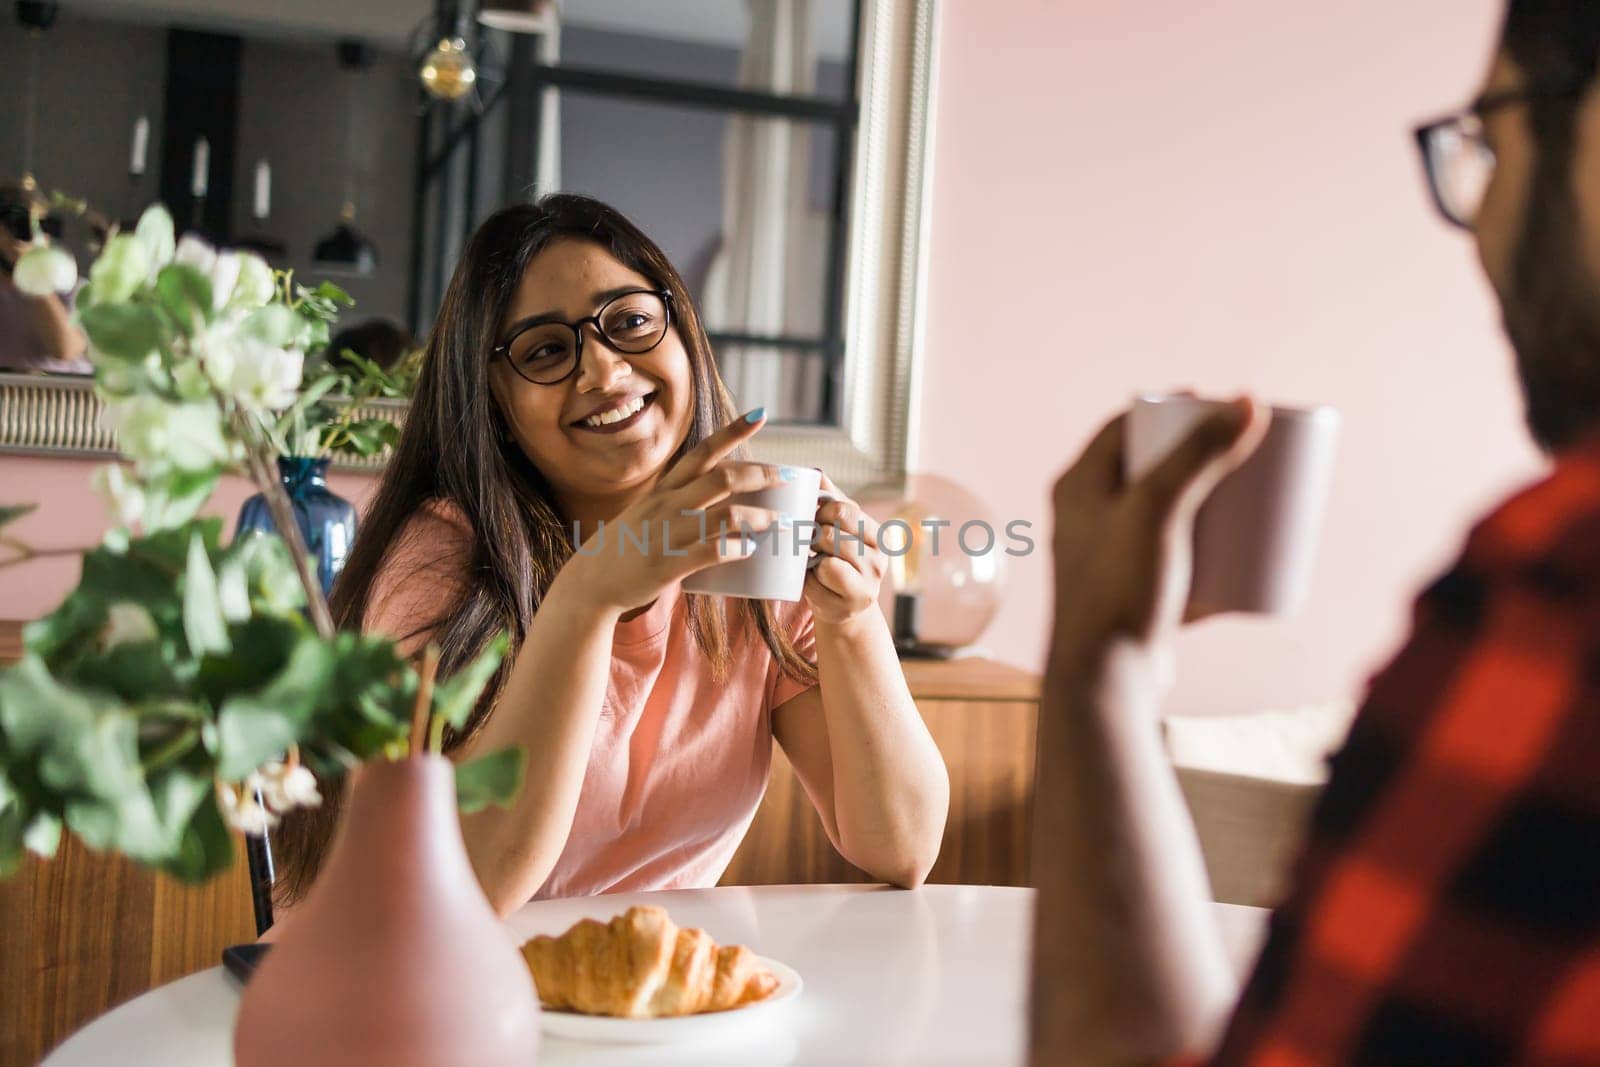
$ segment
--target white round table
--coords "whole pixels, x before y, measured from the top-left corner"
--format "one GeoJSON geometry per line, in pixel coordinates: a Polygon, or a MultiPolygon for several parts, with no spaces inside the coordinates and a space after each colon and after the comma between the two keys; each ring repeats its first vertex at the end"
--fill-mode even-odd
{"type": "MultiPolygon", "coordinates": [[[[805,983],[801,997],[775,1010],[772,1024],[711,1044],[614,1047],[545,1038],[539,1067],[615,1064],[841,1064],[1022,1064],[1025,1057],[1025,1009],[1033,892],[1026,889],[935,885],[908,892],[879,886],[784,886],[643,893],[529,903],[507,921],[519,938],[560,933],[581,917],[606,919],[636,903],[660,904],[679,925],[703,927],[721,942],[744,944],[797,970],[805,983]]],[[[86,1026],[46,1059],[46,1067],[105,1064],[198,1067],[231,1063],[231,1033],[239,997],[237,984],[219,967],[178,980],[135,999],[86,1026]]],[[[1216,904],[1227,942],[1241,973],[1259,949],[1267,912],[1257,909],[1216,904]]]]}

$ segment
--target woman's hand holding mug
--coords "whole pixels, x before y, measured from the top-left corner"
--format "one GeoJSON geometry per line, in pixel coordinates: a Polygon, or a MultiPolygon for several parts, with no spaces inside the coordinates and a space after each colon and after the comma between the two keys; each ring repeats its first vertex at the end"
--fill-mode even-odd
{"type": "Polygon", "coordinates": [[[753,437],[765,422],[761,408],[715,432],[680,458],[650,489],[613,520],[587,536],[562,572],[590,603],[621,613],[649,604],[674,582],[728,559],[744,558],[754,550],[753,542],[739,536],[740,531],[763,532],[778,522],[775,511],[731,501],[732,496],[768,489],[786,482],[784,467],[729,459],[729,454],[753,437]]]}
{"type": "Polygon", "coordinates": [[[816,512],[817,530],[810,545],[816,553],[805,582],[803,595],[818,624],[843,625],[877,609],[882,581],[887,567],[886,558],[879,545],[879,526],[854,500],[844,496],[824,473],[821,478],[821,487],[825,498],[816,512]]]}

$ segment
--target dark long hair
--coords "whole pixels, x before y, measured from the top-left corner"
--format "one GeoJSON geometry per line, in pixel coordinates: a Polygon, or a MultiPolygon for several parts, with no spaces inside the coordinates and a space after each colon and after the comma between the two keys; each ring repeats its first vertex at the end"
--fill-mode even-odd
{"type": "MultiPolygon", "coordinates": [[[[445,736],[447,752],[475,734],[491,713],[522,640],[554,577],[573,552],[567,521],[545,479],[507,433],[489,387],[488,355],[499,325],[528,265],[541,251],[562,238],[592,241],[621,263],[671,292],[676,329],[689,358],[694,391],[692,420],[683,451],[704,439],[737,414],[720,376],[698,312],[681,277],[659,247],[618,211],[589,197],[561,194],[498,211],[480,226],[462,253],[426,347],[421,373],[403,430],[331,598],[335,620],[344,628],[360,628],[382,566],[410,519],[432,500],[450,504],[465,517],[472,535],[460,596],[423,627],[440,650],[441,676],[470,662],[497,633],[509,631],[513,646],[462,732],[445,736]]],[[[299,811],[285,821],[273,844],[279,872],[274,893],[282,902],[300,899],[314,880],[337,817],[339,790],[326,788],[323,808],[299,811]]],[[[800,655],[765,601],[748,600],[732,613],[732,626],[753,626],[785,674],[814,680],[816,666],[800,655]]],[[[690,630],[715,677],[725,675],[730,661],[730,620],[716,599],[686,594],[690,630]]]]}

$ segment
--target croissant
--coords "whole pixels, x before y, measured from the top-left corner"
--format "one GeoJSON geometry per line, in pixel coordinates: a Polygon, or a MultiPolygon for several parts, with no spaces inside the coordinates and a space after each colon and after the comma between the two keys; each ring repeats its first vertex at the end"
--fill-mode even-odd
{"type": "Polygon", "coordinates": [[[766,998],[778,987],[777,979],[745,946],[720,946],[703,930],[678,928],[661,907],[635,906],[606,923],[586,918],[557,938],[537,936],[521,947],[545,1007],[553,1009],[631,1018],[669,1017],[726,1010],[766,998]]]}

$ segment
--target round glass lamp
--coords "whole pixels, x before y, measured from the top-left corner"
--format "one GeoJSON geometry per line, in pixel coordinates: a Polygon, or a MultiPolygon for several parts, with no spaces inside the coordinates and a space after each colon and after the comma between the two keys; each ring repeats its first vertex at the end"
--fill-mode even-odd
{"type": "Polygon", "coordinates": [[[862,506],[881,523],[880,546],[888,558],[885,606],[897,648],[904,658],[949,658],[977,641],[992,621],[1000,605],[1005,576],[1006,534],[984,502],[960,485],[936,474],[912,475],[903,494],[893,497],[864,497],[862,506]]]}

